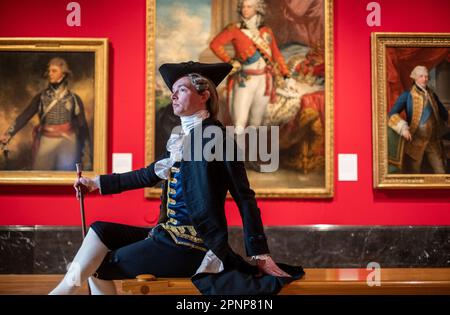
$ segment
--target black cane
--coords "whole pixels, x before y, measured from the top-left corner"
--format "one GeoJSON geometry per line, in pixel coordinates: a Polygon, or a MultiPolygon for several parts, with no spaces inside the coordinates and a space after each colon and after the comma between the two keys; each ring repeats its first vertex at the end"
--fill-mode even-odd
{"type": "MultiPolygon", "coordinates": [[[[77,190],[77,193],[80,204],[80,208],[82,225],[82,232],[83,240],[86,235],[85,213],[84,206],[84,195],[81,186],[79,186],[77,190]]],[[[82,175],[82,167],[81,163],[76,163],[77,177],[79,181],[82,175]]]]}
{"type": "MultiPolygon", "coordinates": [[[[82,190],[82,186],[78,186],[77,191],[77,196],[79,200],[80,204],[80,208],[82,225],[82,237],[84,241],[84,239],[86,235],[85,212],[84,207],[84,195],[82,190]]],[[[82,164],[80,163],[76,163],[76,165],[77,177],[79,181],[82,175],[82,164]]],[[[89,283],[89,279],[85,282],[87,282],[88,294],[91,295],[91,291],[89,283]]]]}

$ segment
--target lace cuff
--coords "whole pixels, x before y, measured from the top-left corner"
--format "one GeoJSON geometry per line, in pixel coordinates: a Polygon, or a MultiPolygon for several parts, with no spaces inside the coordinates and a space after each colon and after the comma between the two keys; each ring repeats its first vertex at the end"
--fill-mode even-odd
{"type": "Polygon", "coordinates": [[[268,260],[270,258],[270,254],[263,254],[259,255],[251,256],[251,260],[268,260]]]}
{"type": "Polygon", "coordinates": [[[99,193],[102,194],[101,189],[100,176],[97,176],[93,178],[93,180],[98,188],[99,189],[99,193]]]}

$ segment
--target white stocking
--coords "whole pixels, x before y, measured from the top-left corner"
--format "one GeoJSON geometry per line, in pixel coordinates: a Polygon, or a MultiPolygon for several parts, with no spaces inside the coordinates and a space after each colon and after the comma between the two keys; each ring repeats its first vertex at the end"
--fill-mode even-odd
{"type": "Polygon", "coordinates": [[[90,288],[92,296],[93,295],[116,295],[117,293],[115,285],[113,281],[111,280],[104,280],[93,277],[89,277],[88,281],[89,281],[90,288]]]}
{"type": "Polygon", "coordinates": [[[81,286],[83,282],[97,270],[109,250],[102,242],[93,229],[90,228],[66,274],[58,286],[49,293],[51,295],[64,295],[75,294],[81,286]]]}

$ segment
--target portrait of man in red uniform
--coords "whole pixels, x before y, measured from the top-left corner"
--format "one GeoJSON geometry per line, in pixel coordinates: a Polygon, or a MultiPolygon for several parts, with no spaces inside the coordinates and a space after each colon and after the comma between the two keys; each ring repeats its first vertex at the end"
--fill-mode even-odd
{"type": "MultiPolygon", "coordinates": [[[[233,70],[218,88],[221,100],[218,118],[225,126],[234,127],[233,132],[237,135],[248,134],[248,128],[279,127],[279,168],[269,175],[260,169],[264,162],[258,158],[256,165],[246,164],[250,180],[256,189],[269,187],[283,191],[288,187],[303,188],[323,188],[326,184],[326,163],[330,160],[325,145],[326,141],[325,70],[325,30],[332,20],[325,13],[330,4],[328,0],[295,1],[281,0],[197,0],[188,2],[179,0],[161,1],[155,0],[156,7],[155,58],[157,67],[166,62],[176,62],[180,60],[190,60],[202,62],[227,62],[233,66],[233,70]]],[[[155,130],[155,155],[163,151],[170,129],[177,124],[177,119],[170,111],[168,93],[155,71],[155,90],[156,125],[155,130]]]]}
{"type": "Polygon", "coordinates": [[[234,74],[227,85],[230,91],[228,99],[232,121],[235,127],[244,128],[250,126],[261,126],[269,101],[275,97],[274,78],[288,78],[290,73],[281,54],[271,28],[263,24],[265,13],[265,3],[261,0],[240,0],[237,5],[237,11],[241,21],[228,24],[210,43],[210,48],[221,60],[232,64],[234,74]],[[236,55],[230,56],[225,49],[225,45],[232,43],[236,55]]]}

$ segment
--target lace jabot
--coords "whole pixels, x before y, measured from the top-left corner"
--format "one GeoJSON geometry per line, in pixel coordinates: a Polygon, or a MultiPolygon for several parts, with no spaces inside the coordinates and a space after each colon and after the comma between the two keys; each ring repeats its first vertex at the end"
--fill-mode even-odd
{"type": "Polygon", "coordinates": [[[209,112],[206,110],[201,110],[189,116],[180,116],[181,122],[181,128],[178,126],[174,128],[167,142],[166,147],[167,150],[170,154],[170,156],[155,163],[155,168],[154,168],[156,175],[162,179],[168,179],[170,171],[170,169],[176,162],[181,161],[183,154],[183,143],[185,139],[193,128],[202,123],[203,120],[209,117],[209,112]]]}

